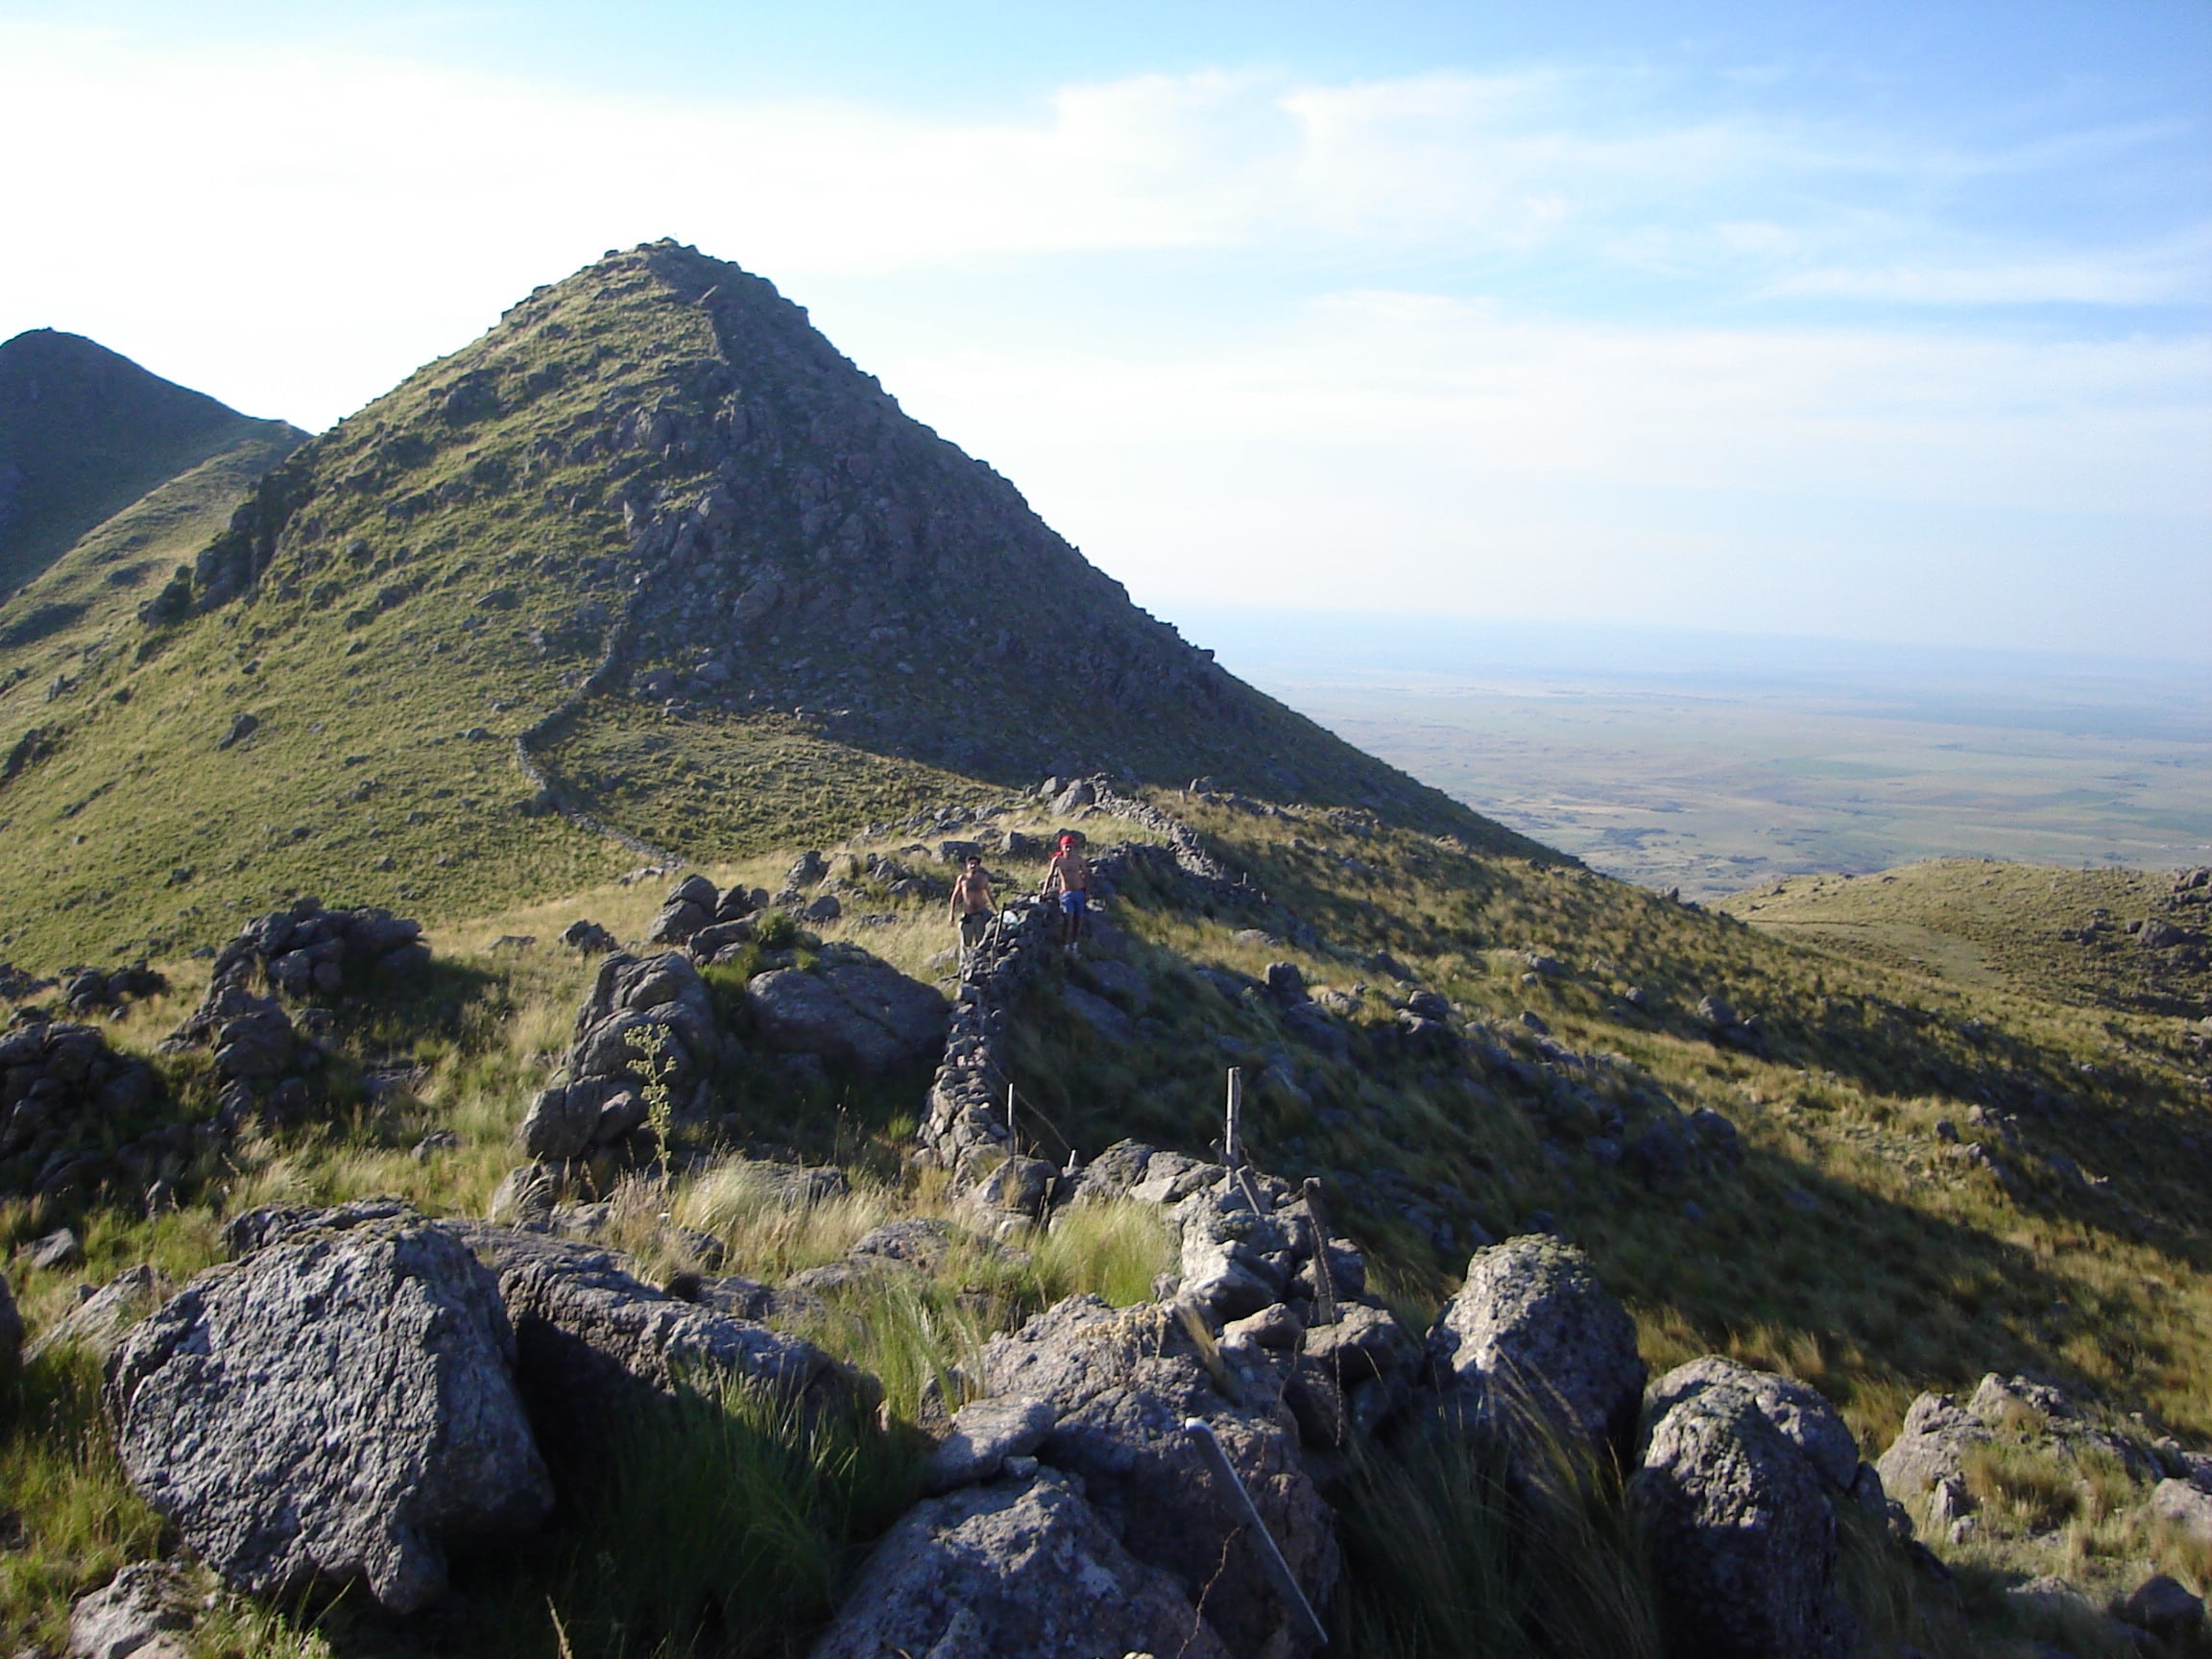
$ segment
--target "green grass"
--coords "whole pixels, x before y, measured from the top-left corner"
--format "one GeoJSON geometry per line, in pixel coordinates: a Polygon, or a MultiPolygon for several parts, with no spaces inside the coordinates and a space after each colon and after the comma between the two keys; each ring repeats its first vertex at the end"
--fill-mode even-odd
{"type": "Polygon", "coordinates": [[[1358,1659],[1656,1659],[1662,1651],[1647,1566],[1616,1479],[1585,1455],[1575,1456],[1530,1413],[1508,1434],[1483,1442],[1439,1426],[1357,1458],[1337,1507],[1346,1578],[1333,1614],[1337,1647],[1358,1659]]]}
{"type": "Polygon", "coordinates": [[[7,1385],[0,1455],[0,1500],[9,1540],[0,1553],[0,1627],[17,1647],[34,1643],[58,1652],[65,1641],[69,1600],[102,1585],[121,1566],[158,1553],[170,1541],[169,1530],[128,1485],[100,1414],[98,1365],[70,1348],[60,1348],[43,1355],[7,1385]]]}
{"type": "Polygon", "coordinates": [[[578,1652],[631,1656],[706,1653],[749,1659],[803,1654],[828,1615],[853,1547],[887,1527],[917,1494],[921,1443],[911,1435],[826,1418],[809,1424],[793,1407],[733,1383],[685,1395],[668,1411],[644,1414],[633,1425],[587,1500],[572,1536],[555,1545],[556,1568],[498,1586],[513,1624],[510,1652],[546,1653],[551,1620],[578,1652]]]}
{"type": "MultiPolygon", "coordinates": [[[[1272,897],[1270,906],[1206,913],[1171,886],[1131,885],[1115,912],[1119,954],[1153,977],[1130,1044],[1112,1044],[1065,1013],[1048,974],[1020,1011],[1013,1056],[1025,1135],[1057,1161],[1068,1134],[1087,1156],[1126,1134],[1195,1152],[1216,1134],[1223,1066],[1248,1067],[1250,1142],[1262,1167],[1323,1177],[1336,1223],[1369,1247],[1373,1286],[1418,1331],[1464,1269],[1465,1242],[1439,1249],[1432,1221],[1510,1233],[1546,1209],[1631,1307],[1654,1369],[1715,1350],[1812,1381],[1877,1452],[1921,1388],[1970,1389],[1983,1370],[2032,1370],[2200,1442],[2212,1434],[2212,1260],[2200,1211],[2207,1113],[2171,1022],[1820,951],[1571,869],[1486,855],[1435,836],[1299,809],[1283,818],[1171,800],[1272,897]],[[1633,1137],[1660,1097],[1725,1112],[1743,1135],[1743,1163],[1655,1193],[1583,1146],[1616,1113],[1633,1137]],[[1379,947],[1489,1029],[1502,1055],[1473,1066],[1395,1054],[1375,1042],[1403,988],[1368,959],[1379,947]],[[1253,974],[1287,958],[1316,986],[1358,994],[1349,1060],[1310,1050],[1263,998],[1224,998],[1193,972],[1208,964],[1253,974]],[[1763,1053],[1715,1044],[1690,1013],[1708,990],[1765,1020],[1763,1053]],[[1563,1087],[1538,1069],[1526,1008],[1575,1052],[1603,1057],[1563,1087]],[[1947,1157],[1936,1121],[1987,1142],[2012,1172],[2011,1189],[1947,1157]],[[1985,1099],[2018,1118],[2021,1148],[1969,1116],[1985,1099]],[[1564,977],[1525,985],[1524,951],[1560,957],[1564,977]],[[2063,1175],[2052,1156],[2073,1159],[2102,1186],[2063,1175]],[[1238,938],[1254,925],[1304,946],[1238,938]],[[1649,993],[1641,1013],[1620,1000],[1631,983],[1649,993]]],[[[516,1156],[514,1125],[559,1055],[592,966],[550,947],[492,950],[502,935],[548,937],[575,913],[637,934],[660,898],[655,881],[528,900],[439,929],[440,970],[415,998],[339,1010],[336,1109],[323,1121],[238,1146],[197,1206],[154,1224],[111,1209],[82,1216],[88,1268],[13,1278],[35,1329],[60,1315],[81,1283],[147,1258],[183,1278],[216,1254],[212,1209],[397,1193],[436,1212],[477,1212],[516,1156]],[[372,1106],[358,1079],[402,1062],[415,1080],[372,1106]],[[418,1163],[410,1149],[429,1128],[454,1129],[460,1144],[418,1163]]],[[[1122,1204],[1073,1209],[1014,1258],[969,1245],[928,1276],[893,1271],[831,1297],[807,1334],[883,1379],[894,1427],[957,1405],[989,1335],[1078,1288],[1136,1301],[1173,1257],[1157,1216],[1122,1204]]],[[[850,1168],[849,1196],[794,1209],[741,1165],[661,1187],[618,1187],[615,1239],[654,1270],[672,1264],[659,1214],[723,1238],[733,1270],[772,1281],[844,1256],[864,1231],[905,1214],[957,1215],[938,1178],[900,1168],[924,1079],[799,1100],[757,1081],[733,1085],[751,1136],[807,1143],[850,1168]]],[[[1847,1558],[1868,1622],[1935,1654],[2002,1653],[2017,1623],[1995,1591],[2007,1575],[2056,1570],[2114,1587],[2156,1568],[2206,1588],[2202,1550],[2134,1523],[2119,1493],[2037,1487],[2006,1474],[1986,1508],[2025,1518],[1944,1551],[1965,1586],[1957,1605],[1930,1597],[1871,1546],[1847,1558]]],[[[1513,1533],[1474,1474],[1421,1496],[1422,1467],[1376,1468],[1347,1532],[1356,1561],[1388,1551],[1394,1515],[1456,1540],[1388,1590],[1348,1589],[1361,1652],[1420,1650],[1422,1608],[1454,1584],[1514,1580],[1483,1640],[1509,1646],[1543,1595],[1621,1612],[1638,1571],[1617,1534],[1557,1551],[1562,1580],[1521,1567],[1513,1533]]],[[[853,907],[896,915],[887,927],[831,926],[918,971],[948,937],[937,903],[855,890],[853,907]]],[[[147,1050],[193,998],[204,969],[177,961],[173,992],[110,1027],[117,1042],[147,1050]]],[[[656,1611],[580,1611],[572,1631],[624,1616],[655,1645],[695,1631],[662,1600],[656,1611]]],[[[81,1481],[99,1511],[99,1472],[60,1443],[39,1453],[55,1494],[81,1481]]],[[[717,881],[774,886],[792,847],[712,867],[717,881]]],[[[52,1627],[65,1573],[26,1584],[18,1623],[52,1627]]],[[[1547,1638],[1560,1653],[1636,1648],[1621,1623],[1547,1638]]],[[[17,1243],[54,1218],[19,1205],[0,1214],[0,1232],[17,1243]]],[[[1585,1488],[1556,1526],[1613,1526],[1585,1488]]],[[[541,1645],[551,1623],[540,1598],[515,1615],[541,1645]]],[[[832,1556],[861,1536],[822,1524],[832,1556]]],[[[262,1641],[242,1613],[225,1640],[262,1641]]],[[[44,1551],[47,1563],[109,1559],[44,1551]]],[[[898,833],[854,850],[897,851],[898,833]]]]}
{"type": "Polygon", "coordinates": [[[2085,1008],[2122,1008],[2144,1014],[2196,1016],[2212,1009],[2212,970],[2187,953],[2143,949],[2124,925],[2155,916],[2200,931],[2212,918],[2212,906],[2164,907],[2174,883],[2166,871],[2048,868],[1978,859],[1948,859],[1910,865],[1870,877],[1795,878],[1732,896],[1722,908],[1777,936],[1970,985],[2005,988],[2037,998],[2056,997],[2085,1008]],[[2104,923],[2087,940],[2078,935],[2101,917],[2104,923]]]}

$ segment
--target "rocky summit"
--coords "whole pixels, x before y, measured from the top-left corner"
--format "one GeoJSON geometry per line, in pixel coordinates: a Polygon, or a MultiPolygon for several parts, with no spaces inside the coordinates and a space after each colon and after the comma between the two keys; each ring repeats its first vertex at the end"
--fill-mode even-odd
{"type": "Polygon", "coordinates": [[[911,419],[764,279],[670,242],[608,257],[515,306],[484,336],[303,445],[259,482],[208,541],[133,593],[32,699],[0,702],[0,746],[14,744],[1,812],[28,825],[73,807],[68,832],[13,846],[7,874],[28,897],[15,929],[94,950],[151,914],[159,946],[188,941],[210,899],[267,907],[304,886],[336,887],[393,905],[439,893],[560,889],[629,854],[729,856],[909,811],[926,799],[1052,773],[1177,786],[1202,775],[1281,798],[1375,809],[1503,849],[1535,850],[1251,689],[1151,615],[1035,516],[1011,483],[911,419]],[[469,865],[468,851],[497,854],[497,881],[469,865]]]}
{"type": "Polygon", "coordinates": [[[15,1654],[774,1659],[1977,1659],[2202,1654],[2212,1566],[2212,1076],[2200,923],[2211,877],[1944,865],[1701,906],[1601,878],[1431,793],[1238,683],[1039,522],[1009,483],[911,420],[765,281],[668,241],[608,255],[297,451],[267,435],[163,477],[119,510],[86,485],[66,544],[0,602],[0,1627],[15,1654]],[[1989,975],[1948,979],[1875,940],[1972,937],[1989,975]],[[1047,862],[1069,837],[1083,858],[1072,902],[1047,862]]]}

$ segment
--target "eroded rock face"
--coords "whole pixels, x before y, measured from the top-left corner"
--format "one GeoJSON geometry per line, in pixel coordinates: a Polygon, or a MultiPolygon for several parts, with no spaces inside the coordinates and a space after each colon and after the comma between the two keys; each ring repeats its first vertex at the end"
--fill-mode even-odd
{"type": "Polygon", "coordinates": [[[783,1051],[815,1054],[827,1063],[878,1075],[934,1058],[943,1046],[949,1014],[945,1000],[934,989],[906,977],[889,965],[857,952],[827,954],[813,973],[790,967],[756,975],[748,986],[747,1004],[758,1030],[771,1046],[783,1051]]]}
{"type": "Polygon", "coordinates": [[[1779,1399],[1777,1390],[1718,1382],[1682,1391],[1654,1422],[1629,1493],[1649,1548],[1668,1652],[1714,1659],[1845,1659],[1856,1643],[1856,1624],[1837,1589],[1838,1527],[1814,1462],[1762,1409],[1760,1394],[1779,1399]]]}
{"type": "Polygon", "coordinates": [[[1193,1659],[1229,1659],[1230,1654],[1174,1575],[1135,1559],[1067,1479],[1046,1469],[1027,1481],[1003,1480],[927,1501],[910,1511],[885,1536],[813,1653],[813,1659],[883,1659],[900,1654],[963,1659],[1096,1659],[1100,1655],[1153,1653],[1193,1659]]]}
{"type": "Polygon", "coordinates": [[[1337,1576],[1339,1558],[1330,1514],[1306,1472],[1286,1412],[1264,1415],[1238,1407],[1217,1391],[1191,1339],[1172,1314],[1155,1305],[1116,1311],[1093,1295],[1065,1301],[987,1348],[984,1369],[991,1393],[1045,1400],[1058,1417],[1038,1454],[1046,1464],[1081,1477],[1089,1502],[1137,1557],[1174,1575],[1191,1599],[1204,1594],[1207,1620],[1232,1654],[1274,1656],[1304,1652],[1296,1623],[1268,1580],[1256,1543],[1239,1535],[1233,1495],[1219,1491],[1181,1424],[1190,1417],[1209,1422],[1310,1601],[1324,1607],[1337,1576]]]}
{"type": "Polygon", "coordinates": [[[1598,1455],[1626,1457],[1647,1373],[1638,1353],[1634,1321],[1598,1280],[1582,1251],[1548,1235],[1527,1235],[1474,1253],[1463,1286],[1441,1312],[1429,1339],[1430,1361],[1445,1393],[1485,1414],[1515,1399],[1551,1417],[1561,1428],[1580,1436],[1598,1455]]]}
{"type": "Polygon", "coordinates": [[[1710,1389],[1733,1389],[1745,1395],[1784,1438],[1794,1446],[1826,1484],[1839,1491],[1849,1491],[1858,1480],[1859,1452],[1856,1438],[1833,1406],[1813,1387],[1796,1380],[1757,1370],[1720,1356],[1706,1356],[1672,1369],[1652,1385],[1646,1402],[1647,1419],[1657,1424],[1677,1405],[1710,1389]]]}
{"type": "Polygon", "coordinates": [[[619,1254],[600,1247],[473,1222],[442,1222],[493,1271],[516,1333],[517,1376],[532,1415],[549,1444],[596,1451],[638,1411],[681,1387],[721,1376],[761,1382],[780,1396],[830,1410],[867,1405],[861,1380],[808,1342],[705,1305],[678,1299],[634,1277],[619,1254]]]}
{"type": "Polygon", "coordinates": [[[455,1238],[417,1217],[399,1214],[341,1228],[302,1227],[240,1262],[206,1271],[132,1332],[108,1363],[106,1401],[125,1472],[153,1507],[175,1522],[195,1551],[237,1589],[279,1595],[317,1580],[361,1583],[383,1608],[405,1613],[426,1605],[445,1588],[445,1543],[462,1537],[517,1534],[538,1525],[553,1496],[513,1378],[514,1340],[494,1279],[455,1238]]]}

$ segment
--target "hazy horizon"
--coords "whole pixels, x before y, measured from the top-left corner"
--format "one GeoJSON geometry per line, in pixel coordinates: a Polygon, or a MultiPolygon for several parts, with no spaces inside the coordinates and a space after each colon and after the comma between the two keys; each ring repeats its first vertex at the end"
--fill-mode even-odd
{"type": "Polygon", "coordinates": [[[1353,741],[1488,815],[1620,877],[1710,900],[1789,875],[1876,870],[1931,857],[2001,857],[2033,863],[2172,868],[2212,863],[2212,674],[2199,665],[2120,658],[1672,630],[1273,612],[1185,611],[1173,619],[1233,671],[1353,741]]]}
{"type": "Polygon", "coordinates": [[[1151,609],[1290,604],[2212,658],[2212,11],[2191,2],[1832,7],[1437,4],[1127,6],[1103,13],[855,1],[791,10],[751,0],[304,8],[261,0],[0,0],[0,132],[24,254],[0,266],[0,336],[45,325],[84,334],[245,412],[321,429],[490,327],[503,308],[613,249],[670,235],[769,277],[914,415],[1014,481],[1045,517],[1151,609]]]}

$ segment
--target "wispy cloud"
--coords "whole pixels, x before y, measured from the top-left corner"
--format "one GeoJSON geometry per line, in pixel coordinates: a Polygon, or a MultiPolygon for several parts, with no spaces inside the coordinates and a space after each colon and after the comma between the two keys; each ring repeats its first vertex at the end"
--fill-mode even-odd
{"type": "Polygon", "coordinates": [[[2069,565],[2122,549],[2208,637],[2212,437],[2212,228],[2104,214],[2055,224],[2007,207],[2049,186],[2081,189],[2172,130],[2088,121],[2001,142],[1684,104],[1650,71],[1567,66],[1356,81],[1227,69],[1069,85],[1035,107],[957,118],[846,100],[675,101],[529,82],[399,57],[229,46],[191,52],[121,35],[0,23],[0,139],[17,244],[0,267],[0,326],[75,326],[252,411],[327,421],[471,336],[517,296],[613,247],[673,233],[842,306],[839,331],[919,414],[999,466],[1141,591],[1329,598],[1348,577],[1455,607],[1675,617],[1721,603],[1878,608],[1883,581],[1942,593],[1950,627],[2127,627],[2126,587],[2091,604],[2070,590],[2069,565]],[[2049,318],[2011,327],[2032,306],[2099,307],[2134,332],[2076,340],[2049,318]],[[924,315],[917,291],[950,275],[1007,302],[924,315]],[[1143,278],[1100,300],[1101,272],[1143,278]]]}

